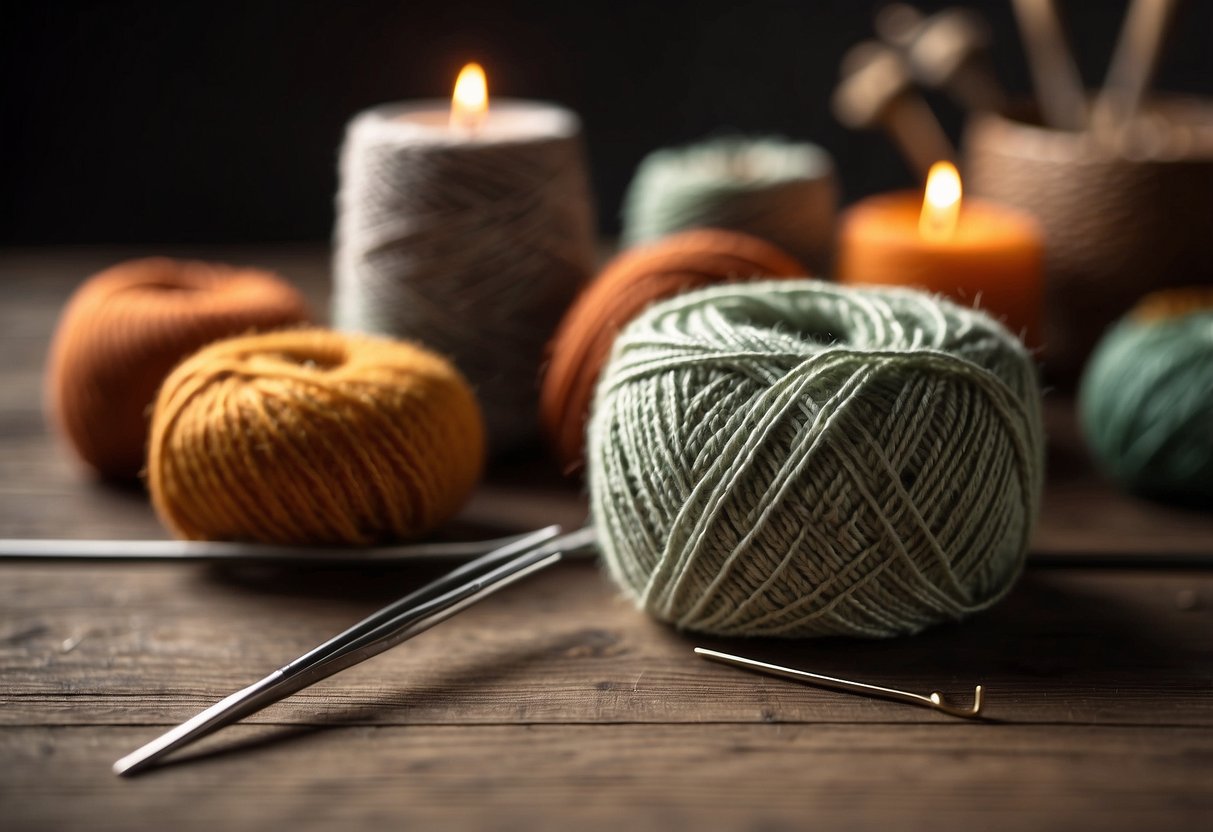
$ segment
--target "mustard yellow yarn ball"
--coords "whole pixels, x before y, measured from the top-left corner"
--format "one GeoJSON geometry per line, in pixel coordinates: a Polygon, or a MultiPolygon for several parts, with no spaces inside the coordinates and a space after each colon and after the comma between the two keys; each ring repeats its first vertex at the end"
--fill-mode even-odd
{"type": "Polygon", "coordinates": [[[307,544],[361,544],[420,535],[448,520],[467,499],[483,468],[485,440],[481,411],[467,382],[446,359],[409,343],[316,330],[298,330],[230,339],[208,346],[181,364],[162,385],[153,413],[148,468],[149,485],[157,512],[169,528],[184,538],[307,544]]]}

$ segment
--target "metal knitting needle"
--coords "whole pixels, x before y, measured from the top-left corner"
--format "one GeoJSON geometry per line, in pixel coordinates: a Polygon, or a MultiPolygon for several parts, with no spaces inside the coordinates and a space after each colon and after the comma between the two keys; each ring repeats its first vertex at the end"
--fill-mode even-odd
{"type": "Polygon", "coordinates": [[[891,700],[925,707],[954,717],[970,719],[979,718],[983,705],[983,686],[975,686],[974,703],[970,709],[960,708],[947,703],[940,692],[933,692],[928,696],[794,669],[703,648],[695,648],[694,652],[705,659],[756,672],[776,676],[819,687],[891,700]]]}
{"type": "Polygon", "coordinates": [[[593,545],[597,537],[591,527],[557,537],[559,527],[553,525],[489,553],[397,601],[251,685],[231,695],[113,764],[115,774],[130,775],[145,769],[168,754],[342,670],[362,662],[413,637],[505,587],[560,561],[567,553],[593,545]]]}
{"type": "MultiPolygon", "coordinates": [[[[8,539],[0,539],[0,563],[15,561],[78,562],[170,562],[280,565],[310,564],[337,567],[358,567],[377,564],[392,565],[424,560],[462,560],[475,557],[526,538],[529,533],[474,541],[428,542],[374,547],[312,547],[213,541],[155,540],[8,539]]],[[[1101,553],[1057,551],[1045,549],[1029,552],[1030,565],[1047,567],[1102,566],[1156,568],[1207,566],[1213,565],[1213,552],[1126,551],[1101,553]]],[[[593,556],[590,548],[567,553],[568,557],[593,556]]]]}
{"type": "Polygon", "coordinates": [[[393,563],[427,558],[444,559],[461,559],[477,556],[525,538],[527,533],[477,541],[429,542],[377,547],[313,547],[215,541],[147,540],[0,539],[0,560],[111,561],[170,561],[268,563],[312,563],[362,565],[370,563],[393,563]]]}

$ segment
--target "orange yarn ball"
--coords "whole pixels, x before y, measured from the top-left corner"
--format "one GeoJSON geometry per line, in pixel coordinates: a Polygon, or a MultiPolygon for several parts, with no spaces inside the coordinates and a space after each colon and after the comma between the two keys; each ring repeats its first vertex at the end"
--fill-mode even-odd
{"type": "Polygon", "coordinates": [[[565,315],[548,348],[549,362],[542,381],[540,404],[542,424],[562,464],[571,472],[582,463],[585,431],[594,388],[618,331],[652,303],[690,290],[717,284],[764,278],[804,277],[810,273],[804,266],[772,244],[743,233],[716,229],[700,229],[672,235],[654,243],[628,250],[610,262],[584,290],[565,315]]]}
{"type": "Polygon", "coordinates": [[[147,476],[157,514],[178,535],[194,539],[242,540],[299,544],[334,543],[359,545],[422,534],[444,522],[460,508],[477,481],[484,462],[485,438],[481,411],[468,384],[449,361],[414,344],[321,330],[297,330],[231,339],[213,344],[186,360],[165,380],[154,407],[147,476]]]}
{"type": "Polygon", "coordinates": [[[48,367],[47,406],[52,420],[71,443],[82,460],[102,475],[118,478],[135,477],[144,465],[150,408],[160,384],[177,363],[198,348],[217,339],[258,329],[268,329],[305,322],[309,316],[306,302],[297,291],[281,279],[265,271],[204,263],[152,258],[121,263],[90,278],[74,294],[63,312],[52,344],[48,367]]]}

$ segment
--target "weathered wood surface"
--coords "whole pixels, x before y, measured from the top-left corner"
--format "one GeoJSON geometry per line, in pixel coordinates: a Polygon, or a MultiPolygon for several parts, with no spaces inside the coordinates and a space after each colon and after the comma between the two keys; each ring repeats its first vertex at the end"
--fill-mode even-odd
{"type": "MultiPolygon", "coordinates": [[[[485,828],[869,828],[928,829],[1208,827],[1213,821],[1213,569],[1034,568],[1002,605],[979,617],[907,640],[738,643],[689,638],[647,619],[619,598],[594,563],[568,563],[512,588],[403,647],[340,675],[212,738],[181,762],[131,782],[114,779],[107,767],[118,756],[436,574],[440,564],[371,570],[212,569],[183,565],[0,564],[0,829],[296,828],[470,825],[485,828]],[[689,654],[696,644],[730,648],[828,673],[926,692],[938,688],[964,702],[977,681],[988,687],[991,723],[964,723],[908,706],[817,690],[708,664],[689,654]]],[[[142,494],[90,483],[43,427],[40,367],[58,307],[80,277],[120,257],[122,252],[0,254],[0,536],[155,537],[163,535],[142,494]]],[[[1213,518],[1118,496],[1090,471],[1064,402],[1051,407],[1051,483],[1035,553],[1099,559],[1109,553],[1207,557],[1213,553],[1213,518]]],[[[502,465],[469,506],[456,532],[489,534],[556,521],[575,526],[585,515],[583,496],[537,456],[502,465]]],[[[200,252],[276,268],[304,283],[322,308],[325,256],[313,249],[200,252]]]]}
{"type": "Polygon", "coordinates": [[[181,831],[222,829],[415,828],[666,830],[696,829],[997,830],[1095,830],[1202,829],[1213,808],[1208,769],[1213,756],[1213,732],[1208,729],[978,726],[968,724],[868,726],[745,725],[708,723],[687,725],[604,725],[305,729],[289,732],[257,725],[232,728],[226,752],[196,752],[193,758],[131,782],[116,782],[104,764],[142,740],[146,732],[129,728],[19,728],[0,733],[0,753],[12,766],[5,779],[21,797],[5,807],[5,828],[128,830],[135,823],[181,831]]]}
{"type": "MultiPolygon", "coordinates": [[[[908,641],[739,642],[689,637],[653,622],[619,599],[593,563],[568,563],[510,590],[401,648],[342,674],[259,715],[254,721],[309,724],[336,719],[378,724],[458,723],[885,722],[948,722],[932,712],[765,679],[697,660],[690,651],[697,644],[742,650],[834,675],[856,677],[927,692],[935,686],[964,700],[979,681],[989,689],[989,714],[1007,722],[1108,725],[1184,725],[1213,727],[1213,574],[1054,570],[1030,573],[1005,604],[963,624],[941,627],[908,641]]],[[[45,567],[0,569],[5,609],[0,641],[5,676],[0,725],[63,724],[163,724],[182,720],[234,689],[251,682],[411,588],[433,570],[354,576],[322,571],[283,580],[263,574],[224,577],[185,567],[45,567]]]]}

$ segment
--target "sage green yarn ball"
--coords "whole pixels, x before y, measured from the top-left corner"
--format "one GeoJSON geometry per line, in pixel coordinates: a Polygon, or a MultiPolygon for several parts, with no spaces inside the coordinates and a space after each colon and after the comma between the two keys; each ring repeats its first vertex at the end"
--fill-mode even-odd
{"type": "Polygon", "coordinates": [[[588,473],[592,510],[611,577],[642,609],[682,629],[729,636],[890,636],[906,634],[986,608],[1007,593],[1021,571],[1039,506],[1043,469],[1041,406],[1034,365],[1022,344],[986,314],[910,290],[851,289],[809,279],[724,286],[693,292],[655,305],[621,332],[600,381],[588,437],[588,473]]]}
{"type": "Polygon", "coordinates": [[[831,156],[818,145],[775,137],[725,136],[706,140],[686,146],[653,151],[641,162],[629,186],[623,204],[623,236],[626,246],[646,243],[680,231],[697,228],[718,228],[744,232],[776,244],[816,271],[824,271],[834,241],[837,189],[831,156]]]}
{"type": "Polygon", "coordinates": [[[1150,497],[1199,506],[1213,506],[1213,306],[1161,318],[1128,316],[1116,325],[1103,337],[1085,370],[1080,389],[1080,419],[1087,443],[1102,468],[1127,490],[1150,497]]]}

